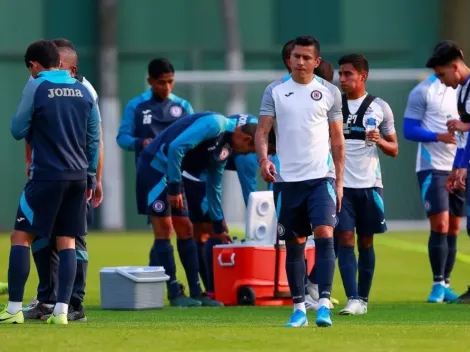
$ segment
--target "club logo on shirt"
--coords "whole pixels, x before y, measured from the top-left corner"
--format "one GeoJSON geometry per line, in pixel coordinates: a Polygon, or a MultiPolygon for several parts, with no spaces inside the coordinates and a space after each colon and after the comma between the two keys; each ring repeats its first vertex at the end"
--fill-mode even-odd
{"type": "Polygon", "coordinates": [[[178,116],[179,118],[182,114],[182,108],[178,106],[172,106],[170,109],[170,115],[177,118],[178,116]]]}
{"type": "Polygon", "coordinates": [[[49,93],[47,97],[53,99],[51,98],[60,97],[83,97],[83,95],[80,89],[64,88],[57,88],[55,89],[48,89],[49,93]]]}
{"type": "Polygon", "coordinates": [[[222,161],[226,159],[230,154],[229,150],[226,148],[222,148],[222,149],[219,156],[220,161],[222,161]]]}
{"type": "Polygon", "coordinates": [[[320,91],[316,90],[314,90],[313,92],[312,90],[311,97],[314,101],[318,101],[322,99],[322,93],[320,91]]]}
{"type": "Polygon", "coordinates": [[[165,207],[165,203],[162,201],[158,200],[153,203],[153,208],[155,212],[160,213],[164,211],[165,207]]]}
{"type": "Polygon", "coordinates": [[[284,235],[285,231],[285,229],[283,225],[279,223],[278,222],[277,228],[277,232],[279,237],[282,237],[284,235]]]}

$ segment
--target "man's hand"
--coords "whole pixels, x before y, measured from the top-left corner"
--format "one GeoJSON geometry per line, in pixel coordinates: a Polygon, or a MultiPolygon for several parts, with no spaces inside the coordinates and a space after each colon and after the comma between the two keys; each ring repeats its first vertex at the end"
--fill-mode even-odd
{"type": "Polygon", "coordinates": [[[469,131],[470,129],[470,124],[466,123],[463,122],[457,119],[452,119],[447,122],[447,125],[448,131],[452,133],[456,131],[465,132],[469,131]]]}
{"type": "Polygon", "coordinates": [[[278,173],[277,172],[275,166],[270,160],[266,158],[267,159],[262,160],[261,164],[260,165],[261,171],[261,175],[264,180],[269,183],[275,182],[275,179],[274,175],[278,173]]]}
{"type": "Polygon", "coordinates": [[[379,130],[377,128],[376,130],[370,131],[366,134],[366,139],[374,143],[379,144],[381,139],[379,130]]]}
{"type": "Polygon", "coordinates": [[[336,204],[338,214],[341,211],[343,195],[343,186],[342,182],[337,182],[336,185],[336,197],[337,199],[336,204]]]}
{"type": "Polygon", "coordinates": [[[449,193],[453,193],[456,189],[456,185],[458,170],[460,169],[453,168],[450,174],[447,179],[446,184],[446,189],[448,192],[449,193]]]}
{"type": "Polygon", "coordinates": [[[455,184],[454,185],[455,189],[460,190],[465,190],[466,186],[467,170],[466,168],[459,168],[461,169],[457,169],[455,184]]]}
{"type": "Polygon", "coordinates": [[[172,207],[176,209],[183,209],[184,205],[183,202],[183,198],[182,194],[177,194],[179,195],[168,195],[168,201],[171,206],[172,207]]]}
{"type": "Polygon", "coordinates": [[[93,207],[96,208],[102,203],[103,199],[103,191],[102,184],[103,183],[99,182],[96,184],[96,188],[95,191],[93,195],[93,207]]]}
{"type": "Polygon", "coordinates": [[[91,189],[87,189],[87,202],[91,200],[93,195],[93,190],[91,189]]]}
{"type": "Polygon", "coordinates": [[[144,140],[143,139],[142,146],[144,149],[152,140],[152,138],[148,138],[144,140]]]}
{"type": "Polygon", "coordinates": [[[456,140],[455,136],[453,132],[449,132],[445,133],[439,133],[437,136],[437,141],[442,142],[446,144],[456,144],[456,140]]]}
{"type": "Polygon", "coordinates": [[[219,234],[212,234],[211,237],[215,239],[219,240],[223,243],[221,244],[227,244],[232,243],[232,239],[231,238],[228,234],[227,232],[223,232],[219,234]]]}

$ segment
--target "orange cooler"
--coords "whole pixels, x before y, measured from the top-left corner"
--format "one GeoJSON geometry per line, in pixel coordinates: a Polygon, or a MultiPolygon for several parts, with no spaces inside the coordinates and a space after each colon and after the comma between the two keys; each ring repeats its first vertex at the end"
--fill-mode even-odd
{"type": "MultiPolygon", "coordinates": [[[[292,304],[285,268],[286,251],[284,246],[280,246],[278,251],[274,245],[255,245],[247,243],[218,245],[213,248],[213,259],[214,277],[215,299],[222,302],[227,306],[240,305],[276,306],[292,304]]],[[[307,274],[313,268],[315,260],[315,246],[306,246],[307,274]]]]}

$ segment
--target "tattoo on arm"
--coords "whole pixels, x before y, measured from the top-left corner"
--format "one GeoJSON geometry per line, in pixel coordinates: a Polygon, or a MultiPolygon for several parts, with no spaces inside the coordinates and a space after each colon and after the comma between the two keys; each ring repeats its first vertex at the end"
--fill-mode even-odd
{"type": "Polygon", "coordinates": [[[260,116],[256,132],[255,139],[255,146],[257,155],[259,160],[267,158],[268,154],[268,137],[271,130],[274,124],[274,118],[271,116],[260,116]]]}

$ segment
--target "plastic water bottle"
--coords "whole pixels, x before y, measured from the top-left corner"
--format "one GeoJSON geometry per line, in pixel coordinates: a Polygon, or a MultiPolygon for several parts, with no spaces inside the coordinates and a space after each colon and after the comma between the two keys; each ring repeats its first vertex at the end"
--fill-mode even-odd
{"type": "MultiPolygon", "coordinates": [[[[377,126],[376,120],[373,118],[368,118],[366,124],[366,131],[365,129],[366,134],[371,131],[375,131],[377,126]]],[[[371,141],[370,140],[366,138],[366,144],[367,146],[371,146],[375,145],[375,142],[371,141]]]]}
{"type": "MultiPolygon", "coordinates": [[[[465,148],[466,144],[466,142],[464,132],[458,131],[454,131],[454,135],[456,140],[456,147],[460,149],[465,148]]],[[[454,119],[451,115],[447,115],[447,120],[450,121],[456,119],[455,117],[454,119]]]]}
{"type": "Polygon", "coordinates": [[[245,238],[244,240],[243,238],[241,241],[241,244],[245,244],[246,242],[245,238]]]}
{"type": "Polygon", "coordinates": [[[237,235],[236,237],[235,235],[232,239],[232,243],[234,244],[238,244],[239,242],[237,235]]]}

